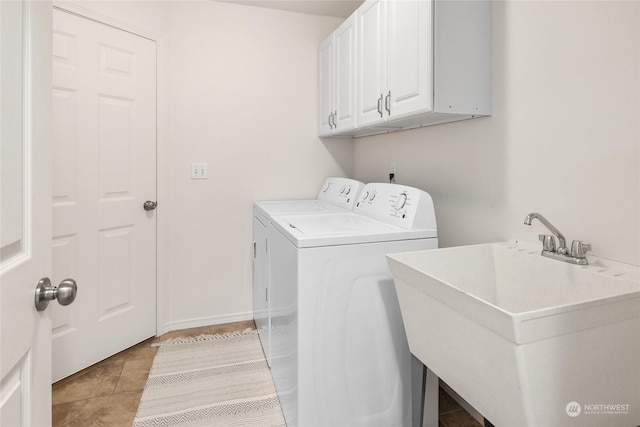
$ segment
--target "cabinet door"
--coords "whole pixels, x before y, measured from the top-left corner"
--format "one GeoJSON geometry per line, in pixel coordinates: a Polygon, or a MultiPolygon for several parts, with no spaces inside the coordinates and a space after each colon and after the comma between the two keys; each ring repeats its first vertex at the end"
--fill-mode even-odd
{"type": "Polygon", "coordinates": [[[386,38],[385,17],[387,1],[377,0],[368,0],[356,10],[358,39],[357,72],[356,119],[359,127],[385,121],[387,119],[380,111],[384,108],[380,99],[384,100],[383,94],[386,90],[386,69],[385,62],[386,38]]]}
{"type": "Polygon", "coordinates": [[[388,89],[385,94],[385,115],[390,115],[390,120],[418,113],[433,111],[433,57],[432,18],[433,4],[431,0],[414,1],[402,0],[398,0],[387,3],[387,11],[388,40],[387,47],[387,74],[388,89]]]}
{"type": "Polygon", "coordinates": [[[332,33],[326,40],[322,42],[318,50],[318,133],[321,137],[333,134],[333,129],[330,123],[330,116],[333,112],[334,108],[334,45],[333,40],[334,36],[332,33]]]}
{"type": "Polygon", "coordinates": [[[267,228],[257,217],[253,217],[253,249],[254,253],[253,260],[253,302],[254,318],[267,362],[270,363],[270,319],[268,295],[268,274],[267,241],[267,228]]]}
{"type": "Polygon", "coordinates": [[[355,116],[355,77],[356,71],[355,67],[356,61],[356,17],[354,13],[334,32],[335,85],[334,97],[335,110],[336,114],[335,119],[336,131],[349,129],[353,129],[356,123],[355,116]]]}

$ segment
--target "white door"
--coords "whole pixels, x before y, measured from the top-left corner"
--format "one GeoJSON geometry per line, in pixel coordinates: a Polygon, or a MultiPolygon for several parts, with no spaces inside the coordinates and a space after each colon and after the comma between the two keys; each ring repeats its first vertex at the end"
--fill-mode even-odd
{"type": "Polygon", "coordinates": [[[356,123],[361,127],[365,125],[387,121],[384,113],[384,102],[387,88],[386,83],[386,30],[385,25],[386,1],[376,0],[368,0],[356,10],[357,19],[358,47],[357,75],[356,80],[358,85],[356,106],[357,110],[356,123]]]}
{"type": "Polygon", "coordinates": [[[119,29],[60,10],[53,10],[53,239],[52,243],[53,283],[71,275],[78,281],[78,295],[75,304],[65,307],[56,305],[52,313],[53,355],[53,381],[58,380],[154,335],[156,331],[156,211],[143,209],[145,201],[156,201],[156,42],[119,29]]]}
{"type": "Polygon", "coordinates": [[[335,113],[334,124],[337,131],[355,128],[355,84],[356,36],[356,19],[355,14],[346,19],[335,32],[334,42],[335,46],[335,78],[334,95],[335,113]]]}
{"type": "Polygon", "coordinates": [[[387,2],[387,26],[388,32],[387,55],[387,76],[389,101],[385,100],[386,113],[392,118],[400,118],[420,112],[428,112],[433,111],[433,71],[432,2],[427,0],[420,1],[403,1],[387,2]]]}
{"type": "Polygon", "coordinates": [[[47,426],[51,424],[50,311],[36,312],[34,301],[35,286],[41,278],[48,276],[51,265],[50,249],[51,217],[50,205],[51,189],[50,179],[51,167],[51,115],[50,90],[51,68],[48,59],[51,53],[51,3],[44,1],[0,1],[0,188],[0,426],[47,426]]]}
{"type": "Polygon", "coordinates": [[[334,48],[334,35],[332,34],[320,44],[318,51],[318,120],[319,128],[318,132],[320,136],[327,136],[333,133],[333,121],[334,105],[334,70],[333,66],[334,48]]]}

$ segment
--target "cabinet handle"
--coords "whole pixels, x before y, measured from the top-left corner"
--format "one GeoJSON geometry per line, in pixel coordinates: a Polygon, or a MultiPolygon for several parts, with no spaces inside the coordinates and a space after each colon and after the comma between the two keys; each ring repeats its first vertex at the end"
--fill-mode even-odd
{"type": "Polygon", "coordinates": [[[332,112],[330,115],[329,113],[328,119],[328,123],[330,127],[330,129],[333,129],[332,119],[333,115],[332,112]]]}
{"type": "Polygon", "coordinates": [[[378,98],[377,106],[377,110],[379,113],[381,118],[382,116],[383,118],[382,104],[383,96],[382,93],[379,99],[378,98]]]}
{"type": "Polygon", "coordinates": [[[389,115],[391,114],[390,107],[390,101],[391,93],[390,90],[388,94],[385,98],[385,108],[389,115]]]}
{"type": "Polygon", "coordinates": [[[337,111],[338,110],[334,111],[333,116],[333,121],[334,129],[337,128],[336,119],[337,115],[337,111]]]}

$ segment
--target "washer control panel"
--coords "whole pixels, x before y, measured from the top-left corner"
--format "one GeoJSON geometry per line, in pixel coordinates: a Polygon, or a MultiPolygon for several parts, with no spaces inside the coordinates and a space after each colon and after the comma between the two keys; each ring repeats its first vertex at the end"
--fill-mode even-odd
{"type": "Polygon", "coordinates": [[[416,188],[395,184],[375,183],[365,185],[354,206],[354,212],[364,215],[395,225],[408,229],[425,228],[436,228],[435,214],[432,200],[429,194],[422,190],[416,188]]]}
{"type": "Polygon", "coordinates": [[[326,180],[322,186],[317,198],[318,200],[322,200],[337,206],[352,209],[356,202],[357,198],[365,184],[359,181],[346,178],[332,177],[326,180]]]}

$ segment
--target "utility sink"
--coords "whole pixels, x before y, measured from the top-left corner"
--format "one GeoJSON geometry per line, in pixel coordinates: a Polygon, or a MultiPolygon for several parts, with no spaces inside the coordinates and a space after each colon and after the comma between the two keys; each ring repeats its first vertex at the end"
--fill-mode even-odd
{"type": "Polygon", "coordinates": [[[638,267],[589,256],[590,266],[577,266],[540,256],[541,247],[528,243],[513,241],[387,255],[394,280],[411,352],[496,426],[531,426],[640,425],[640,275],[638,267]]]}

